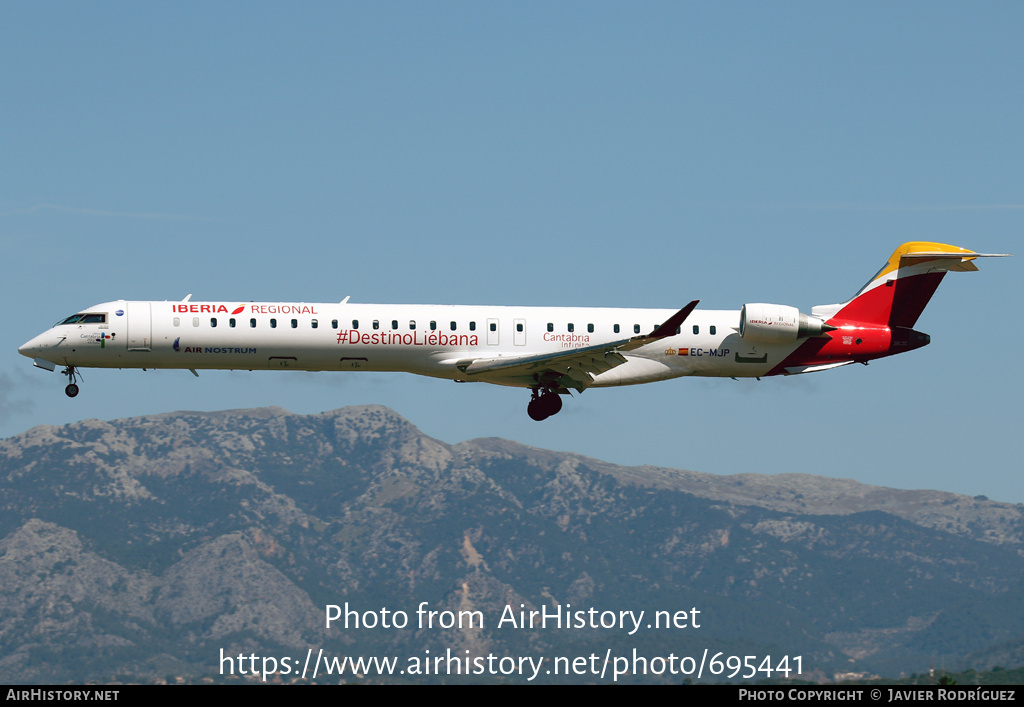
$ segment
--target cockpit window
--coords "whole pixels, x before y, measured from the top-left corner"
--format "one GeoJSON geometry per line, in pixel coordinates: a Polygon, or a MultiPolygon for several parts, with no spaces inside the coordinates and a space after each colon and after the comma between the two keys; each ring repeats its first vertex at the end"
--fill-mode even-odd
{"type": "Polygon", "coordinates": [[[103,324],[107,321],[105,313],[79,313],[73,315],[58,323],[57,325],[78,324],[103,324]]]}

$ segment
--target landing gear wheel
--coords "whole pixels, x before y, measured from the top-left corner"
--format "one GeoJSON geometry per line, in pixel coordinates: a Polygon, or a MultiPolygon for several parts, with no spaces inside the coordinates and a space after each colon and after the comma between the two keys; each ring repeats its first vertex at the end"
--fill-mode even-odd
{"type": "Polygon", "coordinates": [[[545,402],[547,409],[548,416],[552,416],[558,413],[562,408],[562,401],[561,396],[555,393],[549,393],[541,397],[541,400],[545,402]]]}
{"type": "Polygon", "coordinates": [[[71,365],[67,365],[62,373],[68,377],[69,383],[65,389],[66,396],[73,398],[79,394],[79,387],[76,382],[77,380],[77,373],[75,367],[71,365]]]}
{"type": "Polygon", "coordinates": [[[541,421],[559,412],[562,407],[562,402],[561,397],[556,393],[548,392],[538,396],[535,390],[534,396],[531,400],[528,406],[528,414],[534,421],[541,421]]]}

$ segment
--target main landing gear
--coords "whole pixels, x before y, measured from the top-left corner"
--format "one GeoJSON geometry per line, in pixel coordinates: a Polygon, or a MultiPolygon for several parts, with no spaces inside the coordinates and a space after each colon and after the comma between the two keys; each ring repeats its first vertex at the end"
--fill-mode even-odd
{"type": "Polygon", "coordinates": [[[69,378],[69,384],[65,387],[65,392],[68,397],[73,398],[77,396],[79,392],[79,387],[76,382],[77,378],[75,367],[71,365],[69,365],[61,372],[69,378]]]}
{"type": "Polygon", "coordinates": [[[532,398],[528,406],[528,414],[530,418],[536,421],[540,421],[558,413],[562,407],[562,401],[560,395],[550,390],[547,390],[541,393],[539,388],[532,388],[532,398]]]}

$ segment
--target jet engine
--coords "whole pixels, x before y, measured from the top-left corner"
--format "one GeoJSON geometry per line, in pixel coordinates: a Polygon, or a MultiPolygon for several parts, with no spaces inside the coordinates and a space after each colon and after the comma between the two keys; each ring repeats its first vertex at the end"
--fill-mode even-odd
{"type": "Polygon", "coordinates": [[[822,336],[836,328],[827,324],[820,318],[803,314],[796,307],[762,303],[743,304],[740,314],[740,334],[743,339],[764,343],[789,343],[802,338],[822,336]]]}

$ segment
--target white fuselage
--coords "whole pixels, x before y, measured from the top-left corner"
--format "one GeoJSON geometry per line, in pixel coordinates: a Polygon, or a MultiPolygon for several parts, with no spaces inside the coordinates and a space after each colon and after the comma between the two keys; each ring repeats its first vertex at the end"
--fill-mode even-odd
{"type": "Polygon", "coordinates": [[[180,302],[118,301],[104,303],[68,317],[18,349],[36,365],[52,371],[59,364],[69,379],[65,394],[77,397],[76,369],[81,367],[215,369],[338,371],[344,370],[399,371],[459,381],[477,381],[532,389],[527,414],[539,422],[559,412],[562,396],[594,387],[640,384],[685,376],[756,377],[821,371],[910,351],[929,344],[930,336],[912,328],[946,271],[974,271],[977,257],[999,257],[940,243],[910,242],[900,245],[886,263],[853,298],[840,304],[815,306],[808,316],[792,306],[748,302],[738,311],[696,311],[697,299],[677,310],[645,309],[374,304],[322,303],[190,302],[190,295],[180,302]]]}
{"type": "MultiPolygon", "coordinates": [[[[527,377],[497,372],[466,377],[457,364],[482,357],[495,358],[555,353],[646,334],[673,314],[673,310],[653,309],[397,305],[333,303],[135,302],[121,300],[92,306],[82,314],[105,315],[102,320],[58,324],[24,345],[19,351],[40,360],[73,367],[208,369],[259,369],[400,371],[455,380],[476,380],[530,388],[535,382],[527,377]]],[[[676,334],[629,352],[626,363],[594,376],[592,386],[630,385],[689,375],[749,377],[765,375],[795,350],[799,343],[771,344],[746,342],[738,333],[739,311],[693,311],[676,334]]]]}

